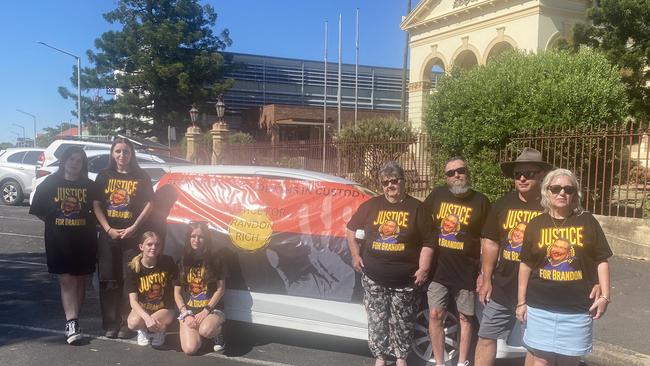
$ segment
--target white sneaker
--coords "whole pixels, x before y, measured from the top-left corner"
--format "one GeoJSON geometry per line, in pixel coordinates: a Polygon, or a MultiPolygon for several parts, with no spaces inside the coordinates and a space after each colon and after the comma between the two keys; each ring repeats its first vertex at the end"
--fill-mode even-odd
{"type": "Polygon", "coordinates": [[[68,344],[74,344],[83,338],[79,327],[78,322],[75,318],[75,320],[71,320],[66,323],[65,329],[67,341],[68,344]]]}
{"type": "Polygon", "coordinates": [[[225,342],[223,334],[220,334],[214,338],[213,352],[222,353],[225,351],[225,342]]]}
{"type": "Polygon", "coordinates": [[[468,360],[467,360],[462,363],[458,363],[457,366],[469,366],[470,364],[468,360]]]}
{"type": "Polygon", "coordinates": [[[165,332],[156,332],[151,334],[151,345],[155,347],[159,347],[163,345],[165,341],[165,332]]]}
{"type": "Polygon", "coordinates": [[[147,346],[151,344],[150,340],[150,336],[148,332],[146,331],[141,330],[137,330],[137,344],[140,346],[147,346]]]}

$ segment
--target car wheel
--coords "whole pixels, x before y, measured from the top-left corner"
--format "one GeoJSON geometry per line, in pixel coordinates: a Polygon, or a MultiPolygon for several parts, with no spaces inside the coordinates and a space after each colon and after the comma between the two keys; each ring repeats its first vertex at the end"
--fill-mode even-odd
{"type": "MultiPolygon", "coordinates": [[[[414,352],[420,359],[425,361],[427,365],[434,365],[435,361],[432,350],[431,342],[429,336],[428,328],[429,322],[429,312],[427,308],[418,313],[416,320],[414,335],[414,339],[412,348],[414,352]]],[[[444,320],[445,346],[445,352],[444,356],[445,364],[458,356],[459,338],[460,334],[459,329],[459,324],[457,316],[448,311],[444,320]]]]}
{"type": "Polygon", "coordinates": [[[24,199],[22,189],[20,185],[17,181],[13,180],[9,180],[4,182],[0,188],[2,203],[6,205],[17,205],[22,203],[24,199]]]}

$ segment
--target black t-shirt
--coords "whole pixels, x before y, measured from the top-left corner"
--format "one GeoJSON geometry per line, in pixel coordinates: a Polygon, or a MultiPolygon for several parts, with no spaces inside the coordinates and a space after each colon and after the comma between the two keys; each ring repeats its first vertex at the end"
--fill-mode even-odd
{"type": "Polygon", "coordinates": [[[539,201],[525,202],[520,199],[518,192],[513,191],[498,199],[491,208],[482,230],[482,237],[490,239],[498,243],[500,247],[497,265],[493,273],[492,299],[502,305],[513,309],[516,304],[518,285],[519,258],[521,251],[526,227],[532,218],[540,215],[543,210],[539,201]]]}
{"type": "Polygon", "coordinates": [[[526,295],[526,301],[530,306],[547,310],[565,313],[586,313],[593,301],[589,299],[590,292],[597,279],[597,264],[610,257],[612,253],[602,229],[597,221],[590,213],[585,212],[579,215],[574,214],[563,220],[554,220],[547,212],[533,219],[526,228],[525,237],[520,259],[532,268],[526,295]]]}
{"type": "Polygon", "coordinates": [[[153,191],[151,181],[146,172],[142,171],[127,173],[120,173],[113,170],[105,169],[100,172],[96,179],[96,186],[98,190],[97,196],[104,208],[107,220],[110,226],[119,229],[126,228],[134,223],[148,202],[152,201],[153,195],[153,191]]]}
{"type": "Polygon", "coordinates": [[[434,189],[426,199],[424,204],[432,215],[438,253],[436,267],[433,277],[434,281],[456,289],[466,289],[471,290],[475,289],[475,283],[479,267],[481,230],[490,207],[489,199],[480,192],[472,191],[466,197],[457,197],[452,194],[447,186],[442,186],[434,189]]]}
{"type": "Polygon", "coordinates": [[[431,234],[432,230],[431,222],[420,201],[407,195],[405,199],[397,203],[391,203],[383,195],[370,199],[362,204],[347,225],[348,230],[355,231],[361,228],[365,233],[365,243],[362,255],[364,266],[364,274],[379,284],[388,287],[398,288],[412,285],[414,281],[414,275],[419,266],[419,257],[422,246],[432,246],[431,234]]]}
{"type": "Polygon", "coordinates": [[[52,174],[41,183],[36,191],[28,213],[44,218],[45,226],[44,239],[47,245],[58,245],[73,241],[75,242],[82,241],[90,246],[96,245],[96,223],[92,208],[93,201],[97,199],[95,195],[95,183],[86,177],[73,181],[68,181],[58,174],[52,174]]]}
{"type": "MultiPolygon", "coordinates": [[[[186,306],[195,313],[202,310],[207,305],[217,289],[219,280],[225,280],[226,276],[225,268],[222,261],[213,253],[210,258],[194,258],[180,259],[185,262],[185,274],[179,274],[178,279],[174,285],[181,287],[186,306]]],[[[222,308],[221,298],[216,308],[222,308]]]]}
{"type": "Polygon", "coordinates": [[[125,288],[128,293],[136,293],[138,301],[142,308],[150,314],[162,309],[174,309],[173,288],[173,284],[176,280],[178,269],[172,258],[166,255],[160,255],[157,262],[156,267],[148,268],[141,264],[139,273],[136,273],[130,266],[127,266],[125,276],[125,288]]]}

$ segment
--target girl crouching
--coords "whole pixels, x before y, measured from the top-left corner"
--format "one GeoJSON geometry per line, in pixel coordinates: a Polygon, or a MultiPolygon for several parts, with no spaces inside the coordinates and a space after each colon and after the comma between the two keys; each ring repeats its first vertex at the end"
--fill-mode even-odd
{"type": "Polygon", "coordinates": [[[141,346],[151,345],[155,347],[163,346],[165,338],[165,332],[168,326],[173,322],[175,315],[173,308],[173,296],[172,287],[177,275],[177,268],[172,258],[162,254],[162,244],[157,234],[151,231],[147,231],[143,234],[139,244],[140,253],[129,262],[125,277],[125,286],[128,293],[130,305],[132,310],[128,316],[127,322],[129,329],[137,331],[137,343],[141,346]]]}
{"type": "Polygon", "coordinates": [[[188,232],[182,257],[179,264],[180,276],[174,288],[174,297],[179,310],[180,334],[181,347],[184,353],[192,355],[197,353],[201,347],[203,338],[213,342],[212,347],[215,352],[223,352],[225,345],[222,334],[222,325],[225,320],[224,313],[218,309],[222,297],[225,291],[225,275],[223,263],[215,252],[210,236],[209,229],[205,223],[191,223],[188,232]]]}

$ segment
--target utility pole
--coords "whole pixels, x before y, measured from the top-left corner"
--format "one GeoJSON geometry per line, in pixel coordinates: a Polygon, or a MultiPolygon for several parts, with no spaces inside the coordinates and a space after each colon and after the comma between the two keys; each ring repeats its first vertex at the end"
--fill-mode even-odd
{"type": "MultiPolygon", "coordinates": [[[[403,61],[402,80],[401,101],[400,120],[406,122],[407,118],[406,113],[406,105],[407,101],[406,94],[406,83],[408,62],[409,40],[410,39],[408,30],[405,33],[405,43],[403,61]]],[[[407,8],[406,17],[410,14],[411,10],[411,0],[407,0],[407,8]]]]}

